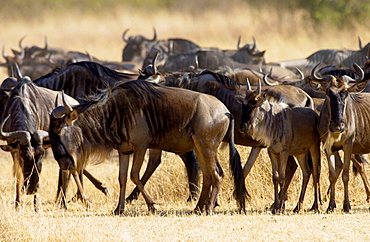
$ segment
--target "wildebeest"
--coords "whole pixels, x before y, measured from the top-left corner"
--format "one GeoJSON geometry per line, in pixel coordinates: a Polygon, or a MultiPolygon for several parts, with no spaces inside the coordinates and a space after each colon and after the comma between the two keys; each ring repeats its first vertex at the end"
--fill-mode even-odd
{"type": "MultiPolygon", "coordinates": [[[[0,146],[3,150],[11,152],[14,164],[14,174],[16,181],[16,193],[15,204],[16,208],[22,203],[22,189],[28,194],[36,194],[39,186],[39,178],[42,167],[42,158],[45,148],[51,147],[48,140],[49,114],[53,109],[58,92],[53,91],[45,88],[39,87],[32,83],[29,78],[23,78],[10,93],[9,99],[5,106],[0,127],[0,138],[6,141],[7,145],[0,146]]],[[[74,99],[67,97],[70,102],[77,104],[74,99]]],[[[36,209],[36,195],[34,195],[34,204],[36,209]]],[[[61,101],[61,96],[59,95],[59,101],[61,101]]]]}
{"type": "Polygon", "coordinates": [[[291,108],[285,103],[269,99],[264,91],[262,92],[260,84],[256,91],[248,90],[245,98],[243,102],[242,111],[241,124],[244,132],[248,132],[251,137],[260,142],[266,146],[271,160],[275,195],[275,200],[273,209],[273,213],[285,210],[284,204],[287,190],[285,183],[285,176],[288,158],[289,155],[293,155],[297,158],[303,174],[302,188],[298,203],[294,211],[298,212],[302,205],[311,170],[308,161],[308,151],[312,159],[312,170],[314,183],[314,192],[315,196],[313,209],[319,211],[320,195],[319,183],[320,163],[320,142],[319,135],[317,130],[318,114],[310,108],[295,107],[291,108]],[[279,194],[279,184],[281,189],[279,194]]]}
{"type": "Polygon", "coordinates": [[[147,55],[148,51],[154,47],[158,50],[165,52],[171,52],[190,53],[195,51],[201,47],[189,40],[185,39],[177,38],[173,38],[162,40],[158,40],[156,31],[154,28],[154,35],[152,39],[147,38],[141,35],[136,35],[126,38],[126,35],[129,30],[130,29],[126,29],[121,37],[126,44],[123,50],[122,59],[123,62],[135,62],[141,65],[147,55]]]}
{"type": "Polygon", "coordinates": [[[305,76],[310,75],[312,68],[316,66],[318,63],[322,63],[324,65],[333,65],[337,68],[341,68],[346,69],[351,68],[354,63],[362,65],[365,63],[370,43],[363,47],[360,40],[359,48],[360,46],[360,50],[340,49],[324,49],[317,51],[306,58],[302,59],[272,63],[270,64],[277,64],[288,69],[292,69],[297,67],[302,70],[305,76]]]}
{"type": "MultiPolygon", "coordinates": [[[[156,69],[151,67],[145,70],[140,78],[158,82],[162,85],[179,87],[196,91],[212,95],[216,97],[226,105],[226,106],[235,117],[236,122],[240,122],[242,105],[238,101],[236,96],[241,95],[240,84],[229,78],[223,75],[206,70],[199,73],[195,72],[187,72],[182,75],[177,73],[173,74],[162,74],[156,73],[156,69]]],[[[272,101],[284,102],[291,107],[308,107],[313,109],[313,100],[302,90],[293,86],[275,86],[266,88],[266,96],[272,101]]],[[[264,145],[250,137],[248,133],[241,133],[238,125],[234,127],[235,143],[241,145],[249,146],[253,147],[250,155],[244,167],[244,176],[246,177],[254,163],[260,151],[264,146],[264,145]]],[[[287,169],[287,179],[286,186],[288,186],[297,166],[293,158],[289,155],[289,169],[287,169]]],[[[251,87],[245,87],[250,91],[251,87]]],[[[155,62],[153,62],[153,66],[155,67],[155,62]]],[[[243,88],[242,90],[243,94],[245,93],[243,88]]]]}
{"type": "Polygon", "coordinates": [[[143,195],[150,211],[155,212],[153,200],[140,181],[139,174],[145,153],[148,148],[159,149],[181,154],[195,149],[203,175],[203,188],[196,209],[207,214],[212,213],[224,174],[217,157],[217,150],[222,140],[229,142],[230,154],[230,162],[235,184],[235,196],[238,202],[240,209],[244,210],[246,192],[240,158],[233,142],[233,123],[232,116],[224,105],[214,97],[207,95],[177,88],[164,87],[141,80],[125,83],[113,89],[110,95],[101,95],[97,100],[85,103],[72,107],[66,103],[62,106],[54,109],[51,115],[49,134],[54,155],[62,170],[70,170],[74,173],[80,169],[84,168],[93,156],[100,156],[111,152],[115,148],[119,153],[119,164],[120,198],[114,213],[120,214],[124,213],[125,194],[128,166],[128,155],[133,153],[133,163],[131,173],[131,178],[143,195]]]}
{"type": "Polygon", "coordinates": [[[370,93],[360,93],[365,88],[367,81],[363,81],[364,76],[364,72],[356,63],[354,67],[358,75],[355,79],[346,75],[338,76],[328,75],[320,78],[316,74],[316,69],[318,65],[312,69],[312,79],[310,84],[314,90],[326,93],[326,99],[320,114],[318,128],[328,160],[330,184],[330,201],[327,211],[330,212],[334,210],[336,206],[335,197],[335,185],[339,174],[336,169],[336,163],[334,159],[334,152],[340,150],[344,150],[344,156],[342,178],[344,185],[344,197],[343,208],[344,212],[349,212],[351,208],[349,199],[348,190],[349,173],[350,161],[352,154],[365,154],[370,152],[370,145],[369,128],[368,124],[370,115],[370,93]]]}

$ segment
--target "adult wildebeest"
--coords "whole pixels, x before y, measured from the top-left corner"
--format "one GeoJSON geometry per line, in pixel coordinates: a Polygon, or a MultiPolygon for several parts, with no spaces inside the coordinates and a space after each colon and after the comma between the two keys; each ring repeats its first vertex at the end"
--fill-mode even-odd
{"type": "MultiPolygon", "coordinates": [[[[141,78],[152,81],[155,81],[167,86],[172,86],[179,87],[209,94],[214,96],[224,103],[229,110],[234,115],[236,122],[240,122],[242,106],[237,100],[235,96],[241,95],[240,84],[229,78],[223,75],[206,70],[199,73],[195,72],[189,72],[182,75],[174,74],[168,74],[160,75],[156,71],[154,62],[151,67],[143,71],[141,78]]],[[[268,88],[266,91],[266,96],[272,101],[284,102],[291,107],[308,107],[313,109],[313,100],[302,90],[292,86],[274,86],[268,88]]],[[[253,147],[250,155],[244,167],[244,176],[246,177],[254,163],[260,151],[264,146],[264,145],[250,137],[248,133],[241,133],[238,125],[234,127],[235,143],[241,145],[249,146],[253,147]]],[[[288,186],[297,166],[293,158],[289,156],[289,165],[286,186],[288,186]]],[[[241,93],[245,93],[244,88],[241,93]]],[[[251,90],[250,86],[246,89],[251,90]]]]}
{"type": "MultiPolygon", "coordinates": [[[[45,148],[50,147],[48,140],[49,114],[53,110],[58,92],[53,91],[45,88],[39,87],[32,83],[29,78],[23,78],[10,93],[9,99],[6,103],[2,117],[2,121],[0,125],[0,139],[5,140],[8,144],[0,146],[3,150],[11,152],[14,164],[14,174],[16,181],[16,193],[15,204],[16,208],[21,204],[22,200],[21,194],[23,189],[29,195],[37,193],[39,185],[39,178],[42,166],[42,158],[45,148]]],[[[74,99],[67,97],[70,102],[78,104],[74,99]]],[[[34,204],[36,209],[36,195],[34,195],[34,204]]]]}
{"type": "Polygon", "coordinates": [[[340,150],[344,150],[344,155],[342,179],[344,184],[344,198],[343,209],[345,213],[351,210],[348,192],[349,171],[350,161],[352,154],[365,154],[370,152],[370,143],[369,128],[368,124],[370,116],[370,93],[360,93],[365,88],[367,81],[363,81],[364,76],[364,72],[356,63],[354,67],[358,74],[358,77],[354,79],[346,75],[340,76],[328,75],[321,78],[316,75],[316,69],[318,65],[312,70],[312,79],[310,84],[314,90],[326,93],[326,99],[320,114],[318,128],[328,160],[330,184],[330,202],[327,211],[332,212],[336,206],[335,197],[335,185],[339,174],[336,170],[336,163],[334,159],[334,152],[340,150]]]}
{"type": "Polygon", "coordinates": [[[158,50],[168,53],[166,52],[192,53],[200,48],[199,46],[191,41],[185,39],[177,38],[172,38],[164,40],[157,40],[157,34],[154,28],[154,35],[152,39],[147,38],[141,35],[130,36],[127,40],[126,35],[129,30],[128,29],[123,32],[122,39],[126,44],[123,50],[122,59],[123,62],[135,62],[141,65],[147,55],[148,51],[154,47],[158,50]]]}
{"type": "Polygon", "coordinates": [[[51,113],[49,135],[54,155],[62,170],[75,172],[84,168],[93,156],[101,156],[111,152],[115,148],[119,153],[119,168],[120,196],[118,205],[114,212],[116,214],[122,214],[124,210],[129,154],[134,154],[131,174],[131,178],[143,195],[150,211],[155,212],[153,200],[140,181],[139,172],[142,165],[145,152],[148,148],[159,149],[180,154],[195,150],[203,173],[203,188],[196,209],[207,214],[212,213],[224,174],[217,157],[217,150],[222,140],[229,142],[230,156],[230,163],[235,184],[235,196],[238,202],[240,209],[244,210],[246,192],[239,155],[234,146],[233,135],[233,121],[232,116],[224,105],[214,97],[178,88],[164,87],[141,80],[124,83],[112,90],[111,94],[102,95],[96,100],[72,107],[65,102],[63,106],[57,108],[51,113]]]}
{"type": "Polygon", "coordinates": [[[284,204],[287,190],[285,183],[285,176],[287,163],[289,155],[293,155],[297,158],[303,174],[302,188],[298,203],[294,211],[298,212],[302,206],[306,188],[308,183],[311,171],[308,161],[308,151],[312,158],[312,170],[314,183],[314,192],[315,196],[313,209],[319,211],[320,195],[319,184],[320,162],[320,144],[319,135],[317,129],[318,114],[310,108],[305,108],[297,107],[291,108],[285,103],[270,99],[265,92],[262,92],[260,84],[256,91],[248,90],[242,106],[241,128],[243,132],[248,132],[252,138],[259,141],[267,147],[272,166],[273,177],[275,196],[275,200],[273,208],[273,213],[285,210],[284,204]],[[281,190],[279,194],[279,184],[281,190]]]}

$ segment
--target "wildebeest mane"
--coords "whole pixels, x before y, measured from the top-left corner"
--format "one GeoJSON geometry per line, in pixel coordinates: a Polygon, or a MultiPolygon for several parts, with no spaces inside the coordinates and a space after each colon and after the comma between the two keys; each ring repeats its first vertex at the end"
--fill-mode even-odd
{"type": "Polygon", "coordinates": [[[209,70],[204,70],[198,75],[204,75],[208,74],[211,75],[220,83],[225,87],[232,90],[236,90],[240,88],[240,84],[236,81],[224,75],[217,73],[214,72],[209,70]]]}

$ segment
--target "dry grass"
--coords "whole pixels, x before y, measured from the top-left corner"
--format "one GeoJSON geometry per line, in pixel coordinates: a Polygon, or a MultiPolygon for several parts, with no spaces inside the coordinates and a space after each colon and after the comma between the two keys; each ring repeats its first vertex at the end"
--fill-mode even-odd
{"type": "MultiPolygon", "coordinates": [[[[339,209],[333,214],[312,214],[308,212],[298,215],[291,214],[297,200],[300,187],[300,171],[296,174],[290,188],[286,215],[273,216],[265,209],[273,202],[271,175],[271,170],[265,151],[258,160],[246,182],[247,187],[253,198],[247,208],[247,215],[237,215],[235,202],[231,199],[232,185],[228,174],[225,178],[219,200],[221,206],[217,208],[214,216],[204,217],[190,214],[196,203],[185,203],[188,193],[184,166],[178,157],[172,154],[165,154],[163,162],[146,187],[157,202],[158,215],[147,215],[147,208],[142,198],[127,206],[124,218],[110,215],[118,201],[118,180],[117,157],[113,157],[101,165],[88,169],[111,188],[111,195],[107,198],[86,181],[86,190],[94,206],[88,211],[79,203],[69,203],[67,211],[57,209],[54,204],[58,165],[51,157],[45,160],[41,178],[41,186],[39,195],[42,205],[38,213],[32,212],[32,200],[30,196],[26,196],[24,209],[18,212],[14,211],[14,180],[12,176],[12,163],[10,154],[0,151],[0,240],[9,241],[131,241],[135,240],[150,241],[187,241],[224,240],[228,241],[261,240],[265,241],[308,240],[326,241],[339,240],[369,240],[370,233],[364,220],[369,214],[361,178],[351,176],[350,195],[352,206],[352,214],[346,215],[340,211],[343,195],[342,182],[338,181],[337,203],[339,209]]],[[[121,34],[126,28],[130,28],[130,34],[152,35],[152,27],[156,27],[160,38],[175,37],[188,38],[203,46],[214,46],[222,48],[235,48],[238,36],[242,34],[242,43],[251,42],[252,36],[256,37],[260,48],[267,50],[266,55],[267,61],[277,61],[304,57],[321,48],[358,48],[357,36],[361,36],[366,44],[370,39],[370,32],[363,26],[341,32],[331,29],[318,33],[304,19],[305,12],[296,12],[277,14],[275,9],[251,10],[245,4],[238,7],[227,9],[223,12],[208,11],[203,14],[192,15],[159,11],[151,13],[122,7],[100,15],[82,14],[73,11],[54,14],[44,14],[31,20],[17,19],[0,19],[0,25],[3,26],[0,41],[9,55],[11,47],[17,49],[18,41],[22,36],[28,35],[23,44],[42,46],[47,35],[50,46],[71,50],[87,51],[100,59],[120,61],[123,44],[121,34]]],[[[326,161],[323,157],[321,182],[323,194],[328,186],[326,161]]],[[[310,183],[307,193],[304,208],[308,209],[313,201],[312,187],[310,183]]],[[[226,152],[220,152],[223,168],[228,171],[226,152]]],[[[249,148],[238,147],[244,161],[249,153],[249,148]]],[[[67,196],[72,197],[76,186],[72,186],[67,196]]],[[[128,192],[134,187],[129,181],[128,192]]],[[[326,209],[328,202],[324,202],[322,210],[326,209]]],[[[1,80],[5,78],[3,71],[0,76],[1,80]]]]}

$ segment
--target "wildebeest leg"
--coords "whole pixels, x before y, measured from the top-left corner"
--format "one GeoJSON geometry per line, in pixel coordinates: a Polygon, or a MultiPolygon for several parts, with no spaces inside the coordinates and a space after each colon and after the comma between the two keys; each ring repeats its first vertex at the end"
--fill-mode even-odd
{"type": "Polygon", "coordinates": [[[312,160],[312,173],[313,177],[314,195],[314,202],[312,207],[311,208],[312,211],[318,212],[320,211],[319,206],[320,203],[321,205],[320,185],[320,181],[321,163],[321,159],[320,144],[317,144],[317,145],[310,149],[310,152],[312,160]]]}
{"type": "Polygon", "coordinates": [[[214,157],[215,163],[215,164],[210,163],[212,164],[207,163],[208,167],[212,176],[212,182],[209,199],[207,203],[206,204],[206,215],[211,215],[215,206],[217,200],[217,196],[219,192],[224,175],[224,173],[222,168],[218,160],[217,155],[214,157]]]}
{"type": "MultiPolygon", "coordinates": [[[[293,156],[288,156],[288,160],[285,174],[285,178],[284,189],[287,190],[297,169],[298,166],[293,156]]],[[[286,201],[288,198],[287,192],[284,199],[286,201]]],[[[281,197],[280,194],[279,197],[281,197]]]]}
{"type": "MultiPolygon", "coordinates": [[[[336,151],[332,154],[334,154],[335,164],[335,174],[336,180],[338,179],[343,167],[343,164],[340,156],[338,151],[336,151]]],[[[331,187],[329,185],[329,187],[326,194],[329,195],[331,187]]]]}
{"type": "Polygon", "coordinates": [[[202,157],[200,152],[197,152],[197,156],[199,160],[200,167],[202,171],[203,175],[203,182],[200,196],[197,204],[194,210],[196,213],[200,213],[201,214],[205,211],[204,208],[207,202],[209,201],[210,197],[210,191],[212,183],[212,175],[210,171],[208,169],[203,157],[202,157]]]}
{"type": "Polygon", "coordinates": [[[57,194],[56,203],[57,204],[62,207],[62,208],[67,209],[66,202],[66,193],[67,187],[69,183],[70,177],[70,171],[66,170],[67,171],[61,171],[63,170],[59,169],[58,188],[57,194]]]}
{"type": "Polygon", "coordinates": [[[335,187],[337,179],[336,164],[336,159],[334,154],[332,153],[331,152],[331,148],[327,149],[329,150],[325,150],[325,151],[327,158],[329,170],[330,190],[330,198],[329,205],[327,209],[327,212],[333,212],[336,207],[335,196],[335,187]]]}
{"type": "Polygon", "coordinates": [[[346,143],[344,146],[343,150],[344,152],[344,160],[343,165],[342,178],[344,186],[344,195],[343,210],[346,214],[347,213],[349,212],[351,208],[349,198],[349,192],[348,188],[349,176],[350,162],[352,154],[352,143],[346,143]]]}
{"type": "Polygon", "coordinates": [[[88,171],[84,169],[83,171],[83,175],[84,175],[92,182],[95,187],[103,193],[103,194],[108,195],[109,191],[110,190],[106,187],[102,185],[104,184],[93,176],[88,171]]]}
{"type": "Polygon", "coordinates": [[[280,159],[279,155],[276,155],[272,153],[268,150],[268,152],[270,159],[272,167],[272,178],[274,186],[274,201],[272,211],[273,214],[275,214],[278,210],[280,206],[279,191],[279,174],[278,163],[278,159],[280,159]]]}
{"type": "Polygon", "coordinates": [[[141,169],[145,154],[146,150],[147,149],[140,147],[138,147],[138,148],[134,150],[133,162],[132,166],[131,175],[131,179],[138,188],[142,194],[145,200],[148,207],[148,209],[150,213],[154,213],[155,211],[154,204],[155,204],[152,198],[149,193],[145,190],[144,185],[141,181],[140,178],[140,169],[141,169]]]}
{"type": "Polygon", "coordinates": [[[260,152],[262,148],[260,147],[252,147],[252,148],[250,152],[249,156],[246,163],[245,164],[243,169],[244,177],[245,178],[247,177],[252,167],[257,159],[260,152]]]}
{"type": "Polygon", "coordinates": [[[302,178],[303,176],[301,190],[299,200],[293,212],[298,213],[303,206],[303,203],[306,190],[307,186],[310,176],[311,172],[311,168],[309,166],[307,161],[308,157],[308,154],[302,154],[297,156],[297,159],[302,171],[302,178]]]}
{"type": "Polygon", "coordinates": [[[38,195],[34,194],[34,200],[33,205],[34,203],[34,211],[37,212],[38,212],[39,209],[37,196],[38,195]]]}
{"type": "Polygon", "coordinates": [[[123,213],[124,212],[125,204],[125,195],[127,180],[128,171],[129,161],[129,155],[121,154],[123,153],[119,152],[119,178],[120,190],[119,201],[117,207],[114,212],[115,215],[119,215],[123,213]]]}
{"type": "Polygon", "coordinates": [[[86,205],[87,208],[91,207],[90,206],[89,198],[85,195],[82,183],[80,179],[80,175],[82,175],[82,171],[80,174],[78,171],[75,170],[71,172],[78,188],[79,192],[80,193],[82,202],[86,205]]]}
{"type": "MultiPolygon", "coordinates": [[[[141,179],[142,184],[145,185],[148,180],[154,172],[159,165],[160,165],[161,161],[162,150],[154,149],[149,149],[149,158],[147,166],[145,171],[141,179]]],[[[130,203],[134,200],[137,200],[140,193],[140,191],[138,187],[136,186],[134,190],[131,193],[126,199],[126,202],[130,203]]]]}
{"type": "Polygon", "coordinates": [[[364,184],[365,189],[367,196],[366,201],[369,202],[370,202],[370,192],[369,183],[366,175],[365,168],[366,159],[361,155],[353,155],[352,158],[353,163],[357,170],[360,174],[364,184]]]}
{"type": "Polygon", "coordinates": [[[185,165],[187,172],[189,187],[190,194],[187,200],[189,202],[198,198],[199,191],[198,187],[199,185],[199,181],[200,169],[197,157],[194,150],[191,151],[184,154],[180,155],[180,157],[183,161],[185,165]]]}
{"type": "Polygon", "coordinates": [[[286,192],[285,188],[285,174],[287,163],[288,158],[289,154],[288,151],[284,150],[283,150],[280,155],[280,159],[278,161],[279,184],[282,191],[279,196],[279,199],[280,203],[278,209],[282,212],[284,212],[285,208],[285,200],[287,190],[286,192]]]}

